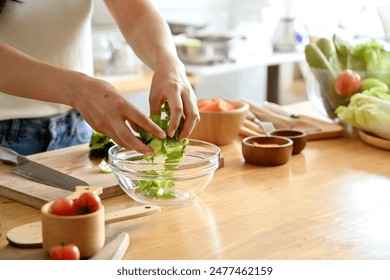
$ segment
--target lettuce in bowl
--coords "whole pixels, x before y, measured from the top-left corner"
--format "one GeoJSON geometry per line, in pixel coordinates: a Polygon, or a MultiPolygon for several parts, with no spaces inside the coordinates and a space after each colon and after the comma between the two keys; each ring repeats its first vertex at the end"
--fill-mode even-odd
{"type": "Polygon", "coordinates": [[[390,94],[382,88],[378,87],[374,87],[370,89],[356,94],[351,97],[350,103],[346,106],[339,106],[336,110],[337,115],[340,120],[350,124],[354,127],[364,131],[370,132],[382,138],[390,140],[390,94]]]}

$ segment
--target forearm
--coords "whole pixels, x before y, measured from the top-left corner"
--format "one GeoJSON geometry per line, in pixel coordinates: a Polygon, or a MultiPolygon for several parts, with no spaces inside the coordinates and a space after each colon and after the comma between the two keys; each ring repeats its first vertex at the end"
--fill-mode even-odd
{"type": "Polygon", "coordinates": [[[153,70],[156,70],[161,64],[165,64],[165,67],[171,64],[175,67],[184,67],[177,57],[176,49],[169,27],[165,21],[148,1],[142,0],[105,0],[106,4],[117,23],[124,37],[135,52],[144,63],[153,70]]]}
{"type": "Polygon", "coordinates": [[[0,44],[0,91],[11,95],[45,101],[64,104],[72,106],[74,98],[76,94],[76,81],[80,82],[88,77],[78,72],[68,70],[53,66],[35,59],[7,45],[0,44]]]}
{"type": "Polygon", "coordinates": [[[92,128],[109,136],[118,144],[124,147],[132,148],[142,153],[152,152],[150,148],[144,144],[136,137],[131,133],[126,123],[127,121],[134,129],[138,126],[144,127],[154,135],[161,138],[165,137],[165,133],[155,124],[140,110],[130,103],[127,98],[123,95],[113,86],[105,81],[88,76],[79,72],[63,69],[40,61],[26,55],[8,46],[0,44],[0,91],[11,95],[33,99],[69,105],[77,109],[92,128]]]}

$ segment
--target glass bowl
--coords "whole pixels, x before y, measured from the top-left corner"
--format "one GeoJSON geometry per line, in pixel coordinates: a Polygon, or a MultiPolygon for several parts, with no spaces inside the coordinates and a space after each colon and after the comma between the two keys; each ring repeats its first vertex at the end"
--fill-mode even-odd
{"type": "MultiPolygon", "coordinates": [[[[309,100],[317,110],[324,116],[326,116],[333,120],[338,120],[337,115],[334,113],[338,106],[344,106],[349,105],[350,97],[342,97],[338,95],[335,91],[334,86],[335,79],[328,70],[320,69],[311,67],[307,74],[306,80],[306,84],[307,96],[309,100]]],[[[360,75],[361,79],[370,78],[377,78],[383,81],[389,82],[390,72],[386,71],[378,72],[353,71],[360,75]]],[[[336,73],[337,76],[341,73],[336,73]]]]}
{"type": "Polygon", "coordinates": [[[133,199],[144,204],[167,205],[176,205],[188,202],[204,191],[211,181],[214,176],[214,172],[219,167],[220,153],[220,148],[212,143],[199,140],[190,139],[185,149],[185,153],[179,163],[165,163],[165,157],[157,157],[153,163],[149,162],[144,159],[143,155],[133,150],[125,149],[117,145],[111,147],[108,153],[110,166],[119,183],[123,191],[133,199]]]}

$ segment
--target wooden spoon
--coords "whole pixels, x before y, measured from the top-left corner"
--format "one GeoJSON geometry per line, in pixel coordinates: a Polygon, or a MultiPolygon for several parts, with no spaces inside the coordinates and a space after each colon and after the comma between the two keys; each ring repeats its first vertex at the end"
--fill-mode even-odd
{"type": "MultiPolygon", "coordinates": [[[[18,247],[27,248],[38,248],[42,247],[42,226],[41,222],[35,222],[18,226],[12,229],[7,232],[6,237],[10,245],[18,247]]],[[[126,220],[132,219],[149,215],[160,212],[161,210],[160,206],[150,205],[145,205],[141,206],[133,207],[105,214],[105,225],[126,220]]],[[[77,187],[75,193],[69,196],[73,198],[77,197],[83,192],[88,191],[92,191],[97,193],[101,192],[101,188],[85,186],[77,187]]]]}

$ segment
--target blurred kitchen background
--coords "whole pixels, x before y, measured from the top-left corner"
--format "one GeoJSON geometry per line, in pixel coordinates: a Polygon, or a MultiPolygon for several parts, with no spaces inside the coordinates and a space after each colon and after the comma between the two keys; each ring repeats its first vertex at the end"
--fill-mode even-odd
{"type": "MultiPolygon", "coordinates": [[[[179,54],[186,66],[188,74],[199,79],[194,88],[198,98],[211,98],[246,99],[259,103],[268,100],[284,105],[295,102],[306,100],[305,79],[306,66],[303,51],[304,45],[321,37],[330,37],[335,33],[346,39],[355,39],[366,36],[390,42],[390,4],[386,4],[387,0],[330,0],[324,1],[310,0],[151,0],[168,22],[176,42],[179,54]]],[[[138,59],[124,41],[102,0],[96,0],[93,18],[93,36],[95,75],[113,82],[138,81],[149,71],[138,59]]],[[[141,90],[129,92],[128,97],[144,110],[148,110],[148,90],[141,90]]]]}

